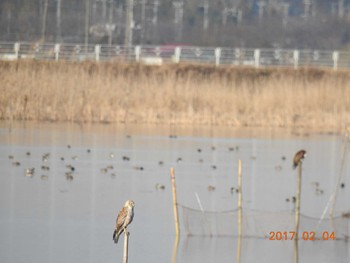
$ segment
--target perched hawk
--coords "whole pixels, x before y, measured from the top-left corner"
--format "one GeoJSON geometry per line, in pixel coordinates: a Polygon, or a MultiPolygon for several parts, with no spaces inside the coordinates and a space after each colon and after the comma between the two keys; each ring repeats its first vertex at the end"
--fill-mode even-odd
{"type": "Polygon", "coordinates": [[[306,158],[306,152],[305,150],[301,150],[297,152],[294,157],[293,162],[293,169],[295,169],[304,158],[305,156],[306,158]]]}
{"type": "Polygon", "coordinates": [[[113,239],[116,244],[120,235],[120,234],[126,231],[127,226],[132,222],[134,215],[134,205],[135,207],[134,201],[130,200],[127,200],[125,203],[124,207],[121,209],[117,217],[116,222],[116,227],[113,234],[113,239]]]}

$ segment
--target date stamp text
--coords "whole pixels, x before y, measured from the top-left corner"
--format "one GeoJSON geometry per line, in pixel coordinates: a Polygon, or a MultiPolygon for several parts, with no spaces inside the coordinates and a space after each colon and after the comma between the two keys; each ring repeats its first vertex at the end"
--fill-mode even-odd
{"type": "MultiPolygon", "coordinates": [[[[319,240],[335,240],[336,238],[334,232],[330,232],[326,231],[322,232],[321,236],[316,236],[316,233],[312,231],[306,231],[299,233],[299,239],[306,240],[314,241],[319,240]]],[[[270,231],[269,236],[269,240],[294,240],[296,237],[296,232],[294,231],[283,231],[285,232],[279,231],[270,231]]]]}

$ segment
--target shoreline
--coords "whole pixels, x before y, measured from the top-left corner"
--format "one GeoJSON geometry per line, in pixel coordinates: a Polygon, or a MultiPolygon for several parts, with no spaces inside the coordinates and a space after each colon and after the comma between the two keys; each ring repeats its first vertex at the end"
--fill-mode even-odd
{"type": "MultiPolygon", "coordinates": [[[[211,138],[257,138],[264,139],[268,138],[279,139],[287,139],[300,138],[332,136],[346,136],[350,130],[349,128],[340,130],[322,129],[315,127],[311,128],[285,127],[240,127],[193,125],[177,125],[155,124],[105,123],[95,122],[96,123],[88,122],[82,123],[78,122],[46,121],[8,121],[0,120],[0,128],[6,131],[10,134],[14,131],[19,129],[38,130],[48,132],[75,134],[80,134],[84,133],[91,134],[96,134],[102,136],[109,134],[122,134],[130,136],[152,136],[157,135],[172,138],[187,136],[211,138]]],[[[2,140],[7,141],[7,136],[3,136],[2,140]]]]}

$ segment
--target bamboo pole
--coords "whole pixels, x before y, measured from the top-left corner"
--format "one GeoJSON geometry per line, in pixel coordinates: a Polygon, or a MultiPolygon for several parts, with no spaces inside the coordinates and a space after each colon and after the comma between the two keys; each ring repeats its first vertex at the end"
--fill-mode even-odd
{"type": "Polygon", "coordinates": [[[242,162],[240,159],[238,162],[238,236],[241,237],[242,237],[242,215],[243,217],[242,208],[242,162]]]}
{"type": "Polygon", "coordinates": [[[242,223],[243,219],[242,203],[242,161],[240,160],[238,160],[238,234],[237,247],[237,251],[236,262],[239,263],[241,258],[241,249],[242,231],[242,223]]]}
{"type": "Polygon", "coordinates": [[[240,263],[241,261],[241,247],[242,237],[240,237],[242,236],[238,237],[237,242],[237,252],[236,259],[236,263],[240,263]]]}
{"type": "Polygon", "coordinates": [[[295,238],[298,239],[299,226],[300,222],[300,205],[301,189],[302,171],[302,161],[300,161],[298,167],[297,187],[296,201],[295,212],[295,238]]]}
{"type": "Polygon", "coordinates": [[[129,233],[126,229],[124,232],[124,250],[123,263],[127,263],[128,261],[128,245],[129,233]]]}
{"type": "Polygon", "coordinates": [[[173,202],[173,206],[174,216],[175,226],[176,236],[178,237],[180,232],[179,225],[178,213],[177,204],[176,186],[175,181],[175,174],[173,166],[170,171],[171,175],[172,190],[173,202]]]}
{"type": "Polygon", "coordinates": [[[296,237],[294,240],[294,263],[298,263],[299,261],[299,251],[298,244],[298,240],[296,237]]]}
{"type": "Polygon", "coordinates": [[[174,263],[176,263],[177,254],[179,241],[179,236],[176,236],[175,238],[172,254],[172,258],[171,262],[174,263]]]}
{"type": "Polygon", "coordinates": [[[176,191],[175,178],[174,169],[175,168],[171,167],[170,171],[172,187],[173,205],[174,214],[175,228],[176,233],[176,237],[178,237],[180,233],[179,222],[178,216],[177,199],[176,191]]]}

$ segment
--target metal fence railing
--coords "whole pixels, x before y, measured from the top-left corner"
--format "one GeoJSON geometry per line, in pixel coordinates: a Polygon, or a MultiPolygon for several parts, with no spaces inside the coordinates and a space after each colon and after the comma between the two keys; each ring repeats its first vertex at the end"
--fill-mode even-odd
{"type": "Polygon", "coordinates": [[[227,65],[261,67],[289,67],[293,68],[304,67],[324,67],[336,69],[350,67],[350,52],[346,51],[303,50],[281,49],[258,49],[236,48],[202,47],[169,45],[157,46],[133,46],[129,47],[116,45],[95,45],[73,44],[37,43],[8,43],[0,42],[0,60],[17,60],[22,59],[80,61],[90,60],[95,61],[119,61],[136,62],[160,65],[166,63],[178,63],[182,62],[193,63],[201,63],[217,65],[227,65]]]}

